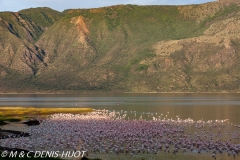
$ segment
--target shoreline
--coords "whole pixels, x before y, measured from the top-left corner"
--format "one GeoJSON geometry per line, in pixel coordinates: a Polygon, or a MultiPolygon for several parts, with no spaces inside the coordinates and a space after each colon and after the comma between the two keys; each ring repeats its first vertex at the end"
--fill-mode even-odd
{"type": "Polygon", "coordinates": [[[38,92],[34,93],[30,92],[23,93],[25,92],[10,92],[6,93],[4,92],[0,92],[0,95],[49,95],[55,95],[53,94],[60,95],[73,95],[90,94],[215,94],[213,93],[222,94],[239,94],[240,92],[229,92],[225,91],[213,92],[153,92],[155,91],[151,92],[103,92],[99,91],[95,92],[85,91],[83,92],[38,92]]]}
{"type": "Polygon", "coordinates": [[[25,124],[21,123],[8,123],[10,124],[2,125],[0,126],[1,130],[6,130],[19,131],[28,133],[29,131],[29,126],[25,124]]]}
{"type": "Polygon", "coordinates": [[[239,94],[240,92],[124,92],[122,93],[133,94],[213,94],[217,93],[218,94],[223,94],[221,93],[226,94],[239,94]]]}

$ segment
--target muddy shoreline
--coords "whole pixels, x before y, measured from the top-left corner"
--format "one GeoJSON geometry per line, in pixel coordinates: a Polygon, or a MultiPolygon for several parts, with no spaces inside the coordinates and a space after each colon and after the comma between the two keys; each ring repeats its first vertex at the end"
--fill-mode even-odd
{"type": "MultiPolygon", "coordinates": [[[[0,139],[16,138],[27,137],[31,136],[30,132],[29,134],[28,132],[29,130],[28,126],[39,125],[41,121],[33,119],[35,120],[31,120],[20,122],[15,122],[9,123],[5,125],[0,126],[0,139]]],[[[3,146],[0,146],[0,151],[15,151],[20,152],[25,151],[23,152],[28,153],[29,151],[24,149],[16,148],[11,148],[3,146]]]]}

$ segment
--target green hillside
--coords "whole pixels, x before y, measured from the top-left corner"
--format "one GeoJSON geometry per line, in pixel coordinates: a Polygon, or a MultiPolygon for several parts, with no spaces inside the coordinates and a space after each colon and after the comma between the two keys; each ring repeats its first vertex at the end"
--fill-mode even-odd
{"type": "Polygon", "coordinates": [[[151,6],[121,5],[92,9],[69,9],[61,13],[48,8],[35,8],[23,10],[18,13],[0,13],[0,29],[1,35],[6,35],[0,37],[0,53],[1,57],[0,72],[1,87],[3,92],[64,92],[69,91],[74,92],[93,91],[128,92],[238,92],[240,84],[239,77],[239,68],[240,30],[238,26],[240,19],[240,7],[238,1],[220,1],[198,5],[178,6],[151,6]]]}

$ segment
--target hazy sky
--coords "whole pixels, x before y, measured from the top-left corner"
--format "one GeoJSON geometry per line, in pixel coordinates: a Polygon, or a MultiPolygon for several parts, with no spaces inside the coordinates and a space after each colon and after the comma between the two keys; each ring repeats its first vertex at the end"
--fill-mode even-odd
{"type": "Polygon", "coordinates": [[[99,7],[108,6],[119,4],[127,4],[148,5],[174,5],[193,4],[197,4],[209,2],[215,0],[0,0],[0,12],[3,11],[13,11],[15,12],[23,9],[39,7],[49,7],[56,10],[61,11],[66,10],[64,9],[83,8],[95,8],[99,7]]]}

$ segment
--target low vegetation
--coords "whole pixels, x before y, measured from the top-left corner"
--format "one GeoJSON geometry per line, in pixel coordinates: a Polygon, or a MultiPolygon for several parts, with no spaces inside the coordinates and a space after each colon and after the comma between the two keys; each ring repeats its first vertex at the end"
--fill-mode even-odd
{"type": "Polygon", "coordinates": [[[0,112],[0,125],[4,125],[8,123],[5,122],[17,122],[30,117],[38,116],[43,116],[52,114],[57,113],[70,113],[74,114],[91,112],[94,109],[88,108],[35,108],[29,107],[31,108],[23,107],[1,107],[0,112]]]}
{"type": "Polygon", "coordinates": [[[18,122],[22,120],[23,119],[19,117],[15,117],[3,116],[1,114],[0,119],[0,125],[4,125],[7,124],[6,121],[9,122],[18,122]]]}

